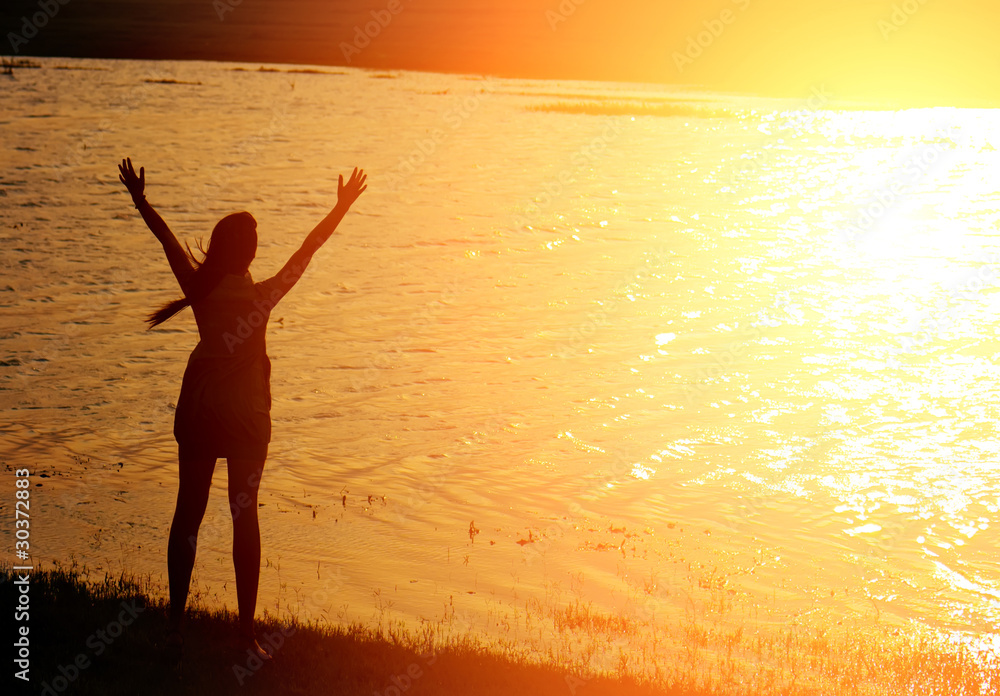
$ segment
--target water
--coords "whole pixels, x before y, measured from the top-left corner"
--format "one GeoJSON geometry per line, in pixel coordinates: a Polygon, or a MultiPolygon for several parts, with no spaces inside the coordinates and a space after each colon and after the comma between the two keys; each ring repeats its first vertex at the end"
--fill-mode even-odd
{"type": "MultiPolygon", "coordinates": [[[[181,239],[206,238],[219,217],[244,208],[258,217],[261,246],[252,273],[259,280],[273,273],[335,202],[337,175],[358,164],[370,172],[369,188],[294,291],[273,311],[268,341],[273,364],[273,441],[263,483],[261,607],[336,621],[459,619],[469,630],[487,632],[531,605],[561,607],[576,599],[607,613],[730,615],[763,624],[924,626],[977,639],[994,634],[998,616],[996,414],[1000,252],[995,227],[998,117],[991,111],[941,109],[895,112],[835,109],[816,98],[774,100],[605,83],[563,83],[330,68],[310,73],[235,64],[46,59],[4,83],[2,202],[3,284],[0,340],[3,462],[33,469],[32,558],[165,576],[165,543],[176,485],[171,412],[197,331],[189,312],[148,333],[142,317],[178,292],[165,260],[117,181],[116,163],[126,155],[146,168],[147,195],[181,239]],[[732,605],[723,612],[710,603],[719,595],[732,605]]],[[[234,605],[224,463],[220,463],[201,541],[195,580],[211,601],[234,605]]]]}

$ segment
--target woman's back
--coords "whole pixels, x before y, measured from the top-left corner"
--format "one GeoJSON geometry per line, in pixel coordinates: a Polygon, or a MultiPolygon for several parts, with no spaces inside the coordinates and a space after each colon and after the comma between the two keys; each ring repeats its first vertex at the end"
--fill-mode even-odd
{"type": "Polygon", "coordinates": [[[242,276],[227,274],[207,296],[191,304],[201,338],[192,356],[199,358],[244,358],[265,354],[265,331],[274,301],[275,278],[255,284],[249,272],[242,276]]]}

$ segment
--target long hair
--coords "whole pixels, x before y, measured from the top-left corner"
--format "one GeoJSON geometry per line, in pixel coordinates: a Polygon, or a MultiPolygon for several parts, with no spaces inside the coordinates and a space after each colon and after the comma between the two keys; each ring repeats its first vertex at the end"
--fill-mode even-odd
{"type": "Polygon", "coordinates": [[[215,225],[211,236],[208,250],[203,249],[201,239],[196,243],[204,258],[200,261],[196,259],[188,244],[184,244],[196,270],[190,280],[188,292],[184,297],[171,301],[149,315],[146,321],[150,329],[162,323],[186,307],[208,295],[219,283],[226,273],[245,274],[256,252],[257,243],[256,222],[252,215],[246,211],[227,215],[215,225]]]}

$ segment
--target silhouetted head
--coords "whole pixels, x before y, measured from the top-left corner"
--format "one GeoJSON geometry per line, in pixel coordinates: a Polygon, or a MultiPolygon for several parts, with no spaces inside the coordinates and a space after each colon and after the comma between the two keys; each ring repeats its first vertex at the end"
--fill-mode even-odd
{"type": "Polygon", "coordinates": [[[197,246],[205,256],[199,263],[188,245],[187,251],[195,271],[187,283],[185,296],[170,302],[148,316],[147,321],[152,329],[192,303],[208,296],[226,274],[245,275],[256,254],[257,244],[256,221],[249,212],[240,212],[226,216],[216,224],[211,235],[208,251],[203,251],[200,239],[197,246]]]}
{"type": "Polygon", "coordinates": [[[204,262],[209,267],[217,267],[224,273],[244,275],[247,271],[256,254],[257,244],[256,219],[246,211],[228,215],[219,221],[214,227],[204,262]]]}

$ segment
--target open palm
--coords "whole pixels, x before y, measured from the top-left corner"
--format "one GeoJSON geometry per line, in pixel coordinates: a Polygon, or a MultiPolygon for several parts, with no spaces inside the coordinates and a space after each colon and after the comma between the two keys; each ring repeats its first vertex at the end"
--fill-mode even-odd
{"type": "Polygon", "coordinates": [[[134,200],[142,198],[144,190],[144,169],[142,166],[137,176],[130,158],[125,158],[118,167],[120,172],[120,180],[126,187],[134,200]]]}
{"type": "Polygon", "coordinates": [[[348,209],[366,189],[365,183],[367,176],[361,169],[356,167],[346,185],[344,182],[343,174],[339,176],[338,192],[338,205],[348,209]]]}

